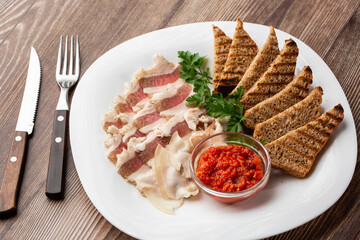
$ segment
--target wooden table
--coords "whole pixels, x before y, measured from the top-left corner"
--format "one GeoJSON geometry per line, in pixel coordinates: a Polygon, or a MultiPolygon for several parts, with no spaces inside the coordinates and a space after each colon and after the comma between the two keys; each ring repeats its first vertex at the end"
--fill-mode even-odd
{"type": "MultiPolygon", "coordinates": [[[[341,85],[349,101],[357,128],[360,123],[360,2],[356,0],[301,0],[293,1],[289,0],[269,1],[264,0],[248,1],[218,1],[214,0],[182,1],[109,0],[105,1],[89,0],[76,0],[53,1],[45,0],[1,0],[0,5],[0,127],[0,150],[1,154],[0,169],[0,177],[3,173],[10,143],[13,136],[24,87],[28,64],[28,59],[31,45],[36,48],[41,59],[42,71],[42,82],[34,133],[30,140],[27,155],[27,161],[19,198],[17,215],[5,220],[0,220],[0,239],[76,239],[80,238],[101,239],[133,239],[114,227],[96,210],[85,193],[76,172],[69,143],[67,154],[66,198],[62,201],[50,201],[44,194],[48,163],[53,116],[59,92],[55,79],[55,70],[58,47],[59,36],[67,34],[79,34],[81,43],[81,73],[83,74],[94,61],[104,53],[120,43],[142,34],[167,27],[196,22],[219,20],[235,21],[238,16],[248,22],[270,25],[289,33],[303,41],[318,53],[331,68],[341,85]]],[[[271,239],[351,239],[360,238],[360,204],[359,191],[360,171],[358,163],[354,176],[344,195],[327,211],[313,220],[297,228],[274,237],[271,239]]]]}

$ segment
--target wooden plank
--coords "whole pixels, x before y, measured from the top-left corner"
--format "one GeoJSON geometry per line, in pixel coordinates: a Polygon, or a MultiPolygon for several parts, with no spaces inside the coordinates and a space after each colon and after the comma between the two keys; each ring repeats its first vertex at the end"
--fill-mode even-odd
{"type": "MultiPolygon", "coordinates": [[[[359,54],[359,2],[354,0],[327,1],[291,1],[287,0],[273,1],[260,0],[250,1],[218,1],[214,0],[184,1],[114,1],[79,0],[51,1],[44,0],[34,1],[19,0],[15,1],[3,0],[0,4],[0,87],[0,150],[6,156],[9,150],[7,142],[15,127],[26,76],[30,47],[34,45],[40,55],[43,74],[35,131],[29,143],[28,156],[18,207],[19,211],[17,216],[0,222],[0,239],[34,238],[39,239],[61,239],[74,238],[97,239],[134,239],[112,226],[94,207],[86,195],[78,178],[70,151],[68,153],[66,192],[65,200],[60,202],[47,200],[44,193],[53,116],[59,91],[55,81],[55,70],[59,36],[63,34],[80,34],[82,75],[92,62],[108,50],[125,41],[141,34],[166,27],[195,22],[218,20],[233,21],[239,16],[246,21],[275,26],[301,39],[322,56],[336,75],[348,98],[358,129],[360,124],[359,83],[360,79],[359,54]]],[[[333,239],[345,238],[352,239],[359,237],[356,230],[359,223],[359,189],[357,185],[360,175],[358,166],[354,178],[344,196],[328,211],[312,221],[296,229],[274,237],[271,239],[322,239],[326,238],[333,239]]],[[[2,179],[4,161],[0,161],[0,174],[2,179]]]]}

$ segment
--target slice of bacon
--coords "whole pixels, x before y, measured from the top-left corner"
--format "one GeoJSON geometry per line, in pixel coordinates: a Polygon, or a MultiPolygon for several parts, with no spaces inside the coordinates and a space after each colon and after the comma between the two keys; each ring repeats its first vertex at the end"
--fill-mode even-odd
{"type": "Polygon", "coordinates": [[[160,137],[156,137],[153,141],[147,144],[145,150],[139,153],[139,156],[143,161],[145,163],[150,160],[150,159],[154,157],[155,151],[157,146],[160,145],[165,148],[166,144],[165,143],[160,137]]]}
{"type": "Polygon", "coordinates": [[[147,94],[143,92],[143,90],[139,84],[135,91],[131,93],[126,97],[126,101],[130,107],[132,107],[134,106],[142,100],[148,97],[148,95],[147,94]]]}
{"type": "Polygon", "coordinates": [[[183,121],[178,123],[171,128],[170,136],[171,134],[171,136],[177,131],[180,137],[182,138],[187,135],[191,133],[192,131],[188,126],[185,120],[183,121]]]}
{"type": "Polygon", "coordinates": [[[164,147],[165,147],[165,143],[164,142],[160,137],[156,137],[153,141],[147,144],[144,151],[136,153],[135,152],[135,156],[127,161],[120,167],[119,172],[124,178],[126,178],[130,175],[138,170],[141,166],[154,157],[155,152],[156,148],[159,144],[164,147]]]}
{"type": "Polygon", "coordinates": [[[152,123],[153,123],[158,120],[162,118],[158,112],[155,111],[150,113],[139,117],[134,121],[134,125],[139,129],[152,123]]]}
{"type": "Polygon", "coordinates": [[[135,130],[137,131],[132,135],[127,138],[124,142],[126,144],[128,143],[130,139],[136,137],[134,138],[146,137],[146,134],[141,133],[139,130],[135,130]]]}
{"type": "Polygon", "coordinates": [[[122,128],[124,124],[122,123],[121,119],[117,119],[117,121],[115,122],[107,122],[105,123],[103,128],[104,128],[105,131],[107,131],[110,126],[114,126],[118,128],[119,129],[121,129],[122,128]]]}
{"type": "Polygon", "coordinates": [[[185,101],[186,98],[188,97],[192,90],[192,86],[189,84],[185,84],[183,85],[177,89],[176,94],[168,98],[165,98],[159,101],[155,106],[158,112],[161,112],[172,108],[177,106],[185,101]]]}
{"type": "Polygon", "coordinates": [[[117,159],[117,154],[121,154],[126,147],[124,143],[121,142],[108,156],[108,159],[115,165],[116,165],[117,159]]]}
{"type": "Polygon", "coordinates": [[[118,103],[115,107],[116,114],[117,113],[129,113],[133,112],[133,109],[126,103],[118,103]]]}
{"type": "Polygon", "coordinates": [[[179,72],[180,66],[179,66],[171,73],[159,75],[152,76],[146,77],[141,78],[139,81],[140,86],[144,89],[144,88],[153,87],[163,86],[167,84],[175,82],[180,77],[180,73],[179,72]]]}
{"type": "Polygon", "coordinates": [[[134,157],[130,159],[121,166],[118,172],[120,175],[126,179],[133,173],[135,172],[143,166],[144,164],[143,160],[140,158],[138,154],[135,154],[135,157],[134,157]]]}

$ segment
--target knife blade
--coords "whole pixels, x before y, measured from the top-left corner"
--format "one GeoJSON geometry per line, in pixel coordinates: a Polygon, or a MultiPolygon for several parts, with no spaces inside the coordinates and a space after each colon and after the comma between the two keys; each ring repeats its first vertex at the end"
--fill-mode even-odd
{"type": "Polygon", "coordinates": [[[27,77],[23,97],[13,140],[10,151],[9,157],[8,157],[0,190],[0,217],[7,217],[16,213],[17,205],[17,201],[21,180],[24,162],[24,157],[28,135],[32,133],[34,127],[34,123],[41,80],[41,70],[40,61],[36,51],[32,46],[31,50],[27,77]]]}

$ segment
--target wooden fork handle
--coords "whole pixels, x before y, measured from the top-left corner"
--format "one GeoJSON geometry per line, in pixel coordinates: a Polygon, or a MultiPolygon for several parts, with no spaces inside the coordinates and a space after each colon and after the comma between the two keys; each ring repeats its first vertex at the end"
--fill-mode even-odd
{"type": "Polygon", "coordinates": [[[53,126],[52,141],[51,146],[49,163],[47,179],[46,188],[46,194],[48,198],[53,199],[61,199],[64,197],[65,181],[65,155],[64,157],[66,142],[66,134],[68,118],[68,110],[56,110],[53,126]]]}
{"type": "Polygon", "coordinates": [[[8,217],[16,213],[17,203],[18,194],[21,183],[22,174],[24,162],[24,157],[28,135],[27,132],[16,131],[14,139],[12,143],[10,153],[6,165],[4,175],[2,182],[0,193],[0,217],[3,218],[8,217]]]}

